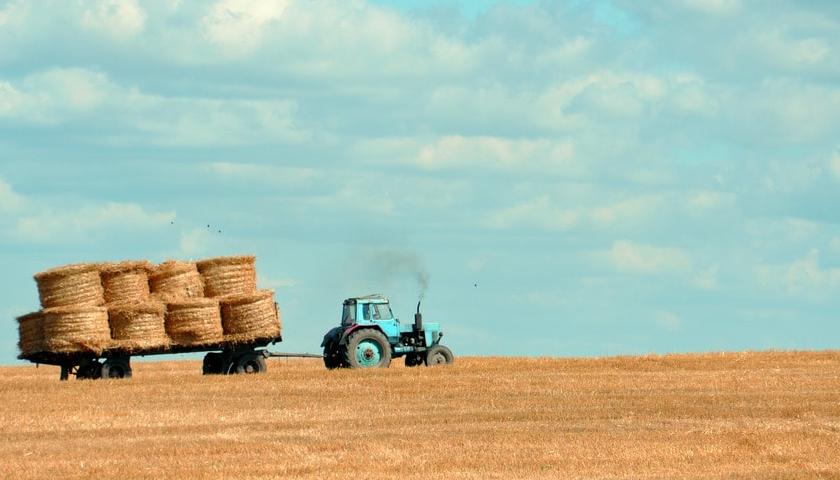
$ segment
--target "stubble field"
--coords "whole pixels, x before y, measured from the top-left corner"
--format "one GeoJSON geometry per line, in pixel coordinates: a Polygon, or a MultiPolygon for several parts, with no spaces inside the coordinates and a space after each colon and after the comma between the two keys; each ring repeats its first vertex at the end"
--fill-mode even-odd
{"type": "Polygon", "coordinates": [[[270,360],[268,374],[255,376],[201,376],[198,361],[134,362],[133,380],[59,382],[57,367],[0,367],[0,478],[293,478],[314,479],[449,478],[453,479],[514,478],[554,479],[559,478],[840,478],[840,352],[769,352],[578,359],[459,358],[453,367],[408,369],[397,360],[389,370],[326,371],[318,360],[270,360]]]}

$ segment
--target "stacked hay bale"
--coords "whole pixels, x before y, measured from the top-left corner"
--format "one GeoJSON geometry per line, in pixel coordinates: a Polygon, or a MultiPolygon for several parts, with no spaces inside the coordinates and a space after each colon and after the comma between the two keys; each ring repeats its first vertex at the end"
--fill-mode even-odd
{"type": "Polygon", "coordinates": [[[257,291],[255,256],[234,256],[207,259],[197,262],[167,261],[155,266],[144,260],[94,264],[72,264],[35,274],[42,310],[18,318],[21,354],[25,356],[40,352],[101,354],[105,349],[117,349],[129,352],[167,349],[171,346],[205,346],[275,339],[281,332],[280,316],[271,290],[257,291]]]}
{"type": "Polygon", "coordinates": [[[113,347],[129,352],[165,348],[170,346],[170,340],[165,329],[165,307],[162,303],[154,301],[116,304],[109,305],[108,310],[110,329],[113,347]]]}
{"type": "Polygon", "coordinates": [[[154,298],[163,302],[176,301],[188,298],[199,298],[204,296],[204,286],[200,275],[194,262],[172,261],[166,261],[155,267],[149,277],[151,293],[154,298]]]}
{"type": "Polygon", "coordinates": [[[34,276],[38,289],[42,311],[19,318],[20,334],[20,349],[22,354],[30,354],[45,351],[68,353],[73,352],[83,352],[98,353],[107,348],[110,341],[107,312],[103,306],[105,302],[104,293],[100,278],[99,264],[91,263],[85,263],[62,266],[39,273],[34,276]]]}
{"type": "Polygon", "coordinates": [[[107,304],[139,303],[148,301],[150,297],[149,276],[152,265],[147,261],[127,261],[103,264],[100,269],[100,277],[104,293],[104,299],[107,304]]]}
{"type": "Polygon", "coordinates": [[[194,346],[215,344],[220,343],[223,339],[222,323],[219,304],[218,300],[203,298],[192,298],[167,303],[166,319],[165,324],[166,332],[173,341],[180,345],[194,346]]]}
{"type": "Polygon", "coordinates": [[[98,354],[110,346],[111,340],[107,308],[100,306],[70,305],[44,309],[43,332],[43,345],[45,351],[63,353],[87,352],[98,354]]]}
{"type": "MultiPolygon", "coordinates": [[[[150,274],[153,270],[151,262],[142,260],[117,262],[103,265],[100,270],[105,299],[107,303],[111,336],[111,346],[128,352],[167,348],[170,344],[169,338],[166,334],[164,326],[165,304],[152,298],[150,286],[150,274]]],[[[180,285],[184,283],[177,274],[174,282],[165,273],[159,283],[165,286],[180,285]]]]}
{"type": "Polygon", "coordinates": [[[273,290],[257,291],[255,256],[230,256],[202,260],[197,262],[198,269],[202,276],[206,297],[219,299],[222,324],[225,341],[236,343],[275,338],[280,334],[281,328],[279,312],[274,301],[273,290]]]}
{"type": "Polygon", "coordinates": [[[279,311],[274,301],[273,292],[269,290],[263,290],[255,293],[235,295],[223,297],[220,301],[222,322],[225,339],[232,342],[243,342],[258,339],[276,338],[281,332],[281,323],[279,311]]]}
{"type": "Polygon", "coordinates": [[[43,312],[39,311],[21,316],[16,319],[19,327],[19,338],[18,347],[22,354],[27,355],[39,352],[43,350],[43,312]]]}

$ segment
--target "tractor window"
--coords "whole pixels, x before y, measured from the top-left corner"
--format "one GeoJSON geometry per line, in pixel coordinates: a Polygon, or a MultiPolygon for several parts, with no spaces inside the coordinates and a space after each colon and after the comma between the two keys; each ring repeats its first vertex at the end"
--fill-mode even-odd
{"type": "Polygon", "coordinates": [[[343,325],[350,325],[355,324],[355,304],[345,304],[343,309],[342,322],[343,325]]]}
{"type": "Polygon", "coordinates": [[[392,313],[388,304],[375,304],[374,319],[389,320],[393,318],[392,313]]]}
{"type": "Polygon", "coordinates": [[[369,304],[363,304],[363,314],[364,320],[371,320],[371,305],[369,304]]]}

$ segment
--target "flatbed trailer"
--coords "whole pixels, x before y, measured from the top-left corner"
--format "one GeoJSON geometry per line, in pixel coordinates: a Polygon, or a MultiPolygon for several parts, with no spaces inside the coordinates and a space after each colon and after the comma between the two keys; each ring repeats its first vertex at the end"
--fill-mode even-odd
{"type": "Polygon", "coordinates": [[[127,378],[132,377],[131,357],[206,352],[201,370],[205,375],[216,374],[261,373],[267,371],[266,358],[272,357],[295,358],[323,358],[320,354],[273,352],[265,348],[282,340],[282,335],[277,337],[259,338],[243,342],[235,342],[223,341],[215,343],[196,345],[173,345],[142,349],[107,348],[98,353],[94,352],[39,352],[19,355],[17,358],[39,364],[60,366],[60,380],[67,380],[71,374],[78,379],[127,378]]]}

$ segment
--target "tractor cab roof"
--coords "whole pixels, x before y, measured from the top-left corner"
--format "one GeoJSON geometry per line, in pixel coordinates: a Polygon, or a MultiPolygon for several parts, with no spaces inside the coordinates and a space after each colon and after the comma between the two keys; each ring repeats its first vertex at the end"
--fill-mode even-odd
{"type": "Polygon", "coordinates": [[[388,298],[383,295],[379,294],[372,294],[370,295],[350,298],[345,300],[343,304],[348,305],[358,303],[366,303],[385,304],[389,303],[388,298]]]}

